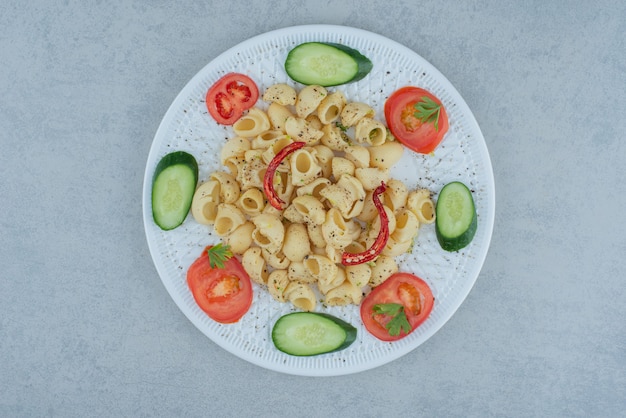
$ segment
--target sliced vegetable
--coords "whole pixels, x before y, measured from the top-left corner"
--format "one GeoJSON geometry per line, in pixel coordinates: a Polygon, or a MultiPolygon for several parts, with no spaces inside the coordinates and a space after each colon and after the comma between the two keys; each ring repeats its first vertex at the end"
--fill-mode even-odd
{"type": "Polygon", "coordinates": [[[457,181],[446,184],[442,189],[439,195],[436,207],[436,236],[441,246],[444,250],[452,252],[466,247],[472,240],[477,229],[477,215],[473,198],[471,192],[465,184],[457,181]]]}
{"type": "Polygon", "coordinates": [[[282,316],[275,324],[272,330],[272,339],[277,349],[288,354],[296,356],[312,356],[342,350],[351,345],[356,340],[357,330],[352,325],[338,318],[328,314],[311,312],[297,312],[282,316]]]}
{"type": "Polygon", "coordinates": [[[394,274],[374,289],[363,299],[360,310],[360,315],[366,329],[374,336],[383,341],[394,341],[405,337],[411,333],[428,318],[434,304],[434,299],[431,289],[425,281],[413,274],[400,272],[394,274]]]}
{"type": "Polygon", "coordinates": [[[282,205],[285,203],[277,194],[274,187],[274,177],[276,170],[281,163],[288,155],[305,146],[306,142],[293,142],[280,150],[270,162],[264,176],[264,190],[270,204],[278,210],[283,210],[282,205]]]}
{"type": "Polygon", "coordinates": [[[196,159],[190,154],[183,151],[176,151],[164,156],[156,166],[153,178],[151,202],[154,221],[162,230],[171,230],[182,224],[189,212],[198,179],[198,165],[196,159]]]}
{"type": "Polygon", "coordinates": [[[285,62],[285,70],[292,79],[306,85],[317,85],[328,87],[357,81],[365,77],[371,70],[373,66],[372,62],[358,51],[352,48],[337,43],[307,42],[297,46],[290,51],[285,62]]]}
{"type": "Polygon", "coordinates": [[[380,229],[376,239],[370,248],[360,253],[354,253],[344,252],[342,255],[342,265],[355,265],[365,263],[373,260],[383,251],[388,241],[390,233],[389,230],[389,221],[381,201],[380,200],[379,195],[384,193],[386,189],[385,183],[381,183],[374,191],[372,195],[373,202],[378,212],[380,220],[380,229]]]}
{"type": "Polygon", "coordinates": [[[252,283],[249,276],[237,258],[233,257],[228,246],[219,245],[215,246],[207,246],[200,256],[190,267],[187,273],[187,283],[198,306],[212,319],[221,323],[235,323],[250,309],[253,297],[252,283]]]}
{"type": "Polygon", "coordinates": [[[242,116],[244,112],[254,106],[259,96],[259,91],[257,86],[253,80],[245,75],[237,73],[229,73],[221,78],[208,89],[206,96],[206,104],[209,114],[219,123],[225,125],[232,125],[242,116]]]}
{"type": "Polygon", "coordinates": [[[439,99],[429,92],[421,88],[410,86],[406,86],[392,93],[385,103],[384,110],[385,117],[390,131],[397,140],[413,151],[424,154],[430,153],[436,149],[449,128],[448,118],[445,108],[439,99]]]}

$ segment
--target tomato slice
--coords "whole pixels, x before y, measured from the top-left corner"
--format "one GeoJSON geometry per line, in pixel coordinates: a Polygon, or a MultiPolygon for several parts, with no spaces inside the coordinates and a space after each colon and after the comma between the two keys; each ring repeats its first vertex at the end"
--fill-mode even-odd
{"type": "Polygon", "coordinates": [[[430,288],[424,280],[410,273],[399,272],[394,274],[380,285],[376,287],[363,299],[360,310],[360,315],[366,329],[374,336],[383,341],[394,341],[405,337],[411,333],[428,318],[434,304],[434,297],[430,288]],[[392,335],[395,331],[389,326],[395,317],[387,313],[381,313],[380,307],[393,306],[395,304],[400,305],[408,323],[409,329],[402,328],[397,335],[392,335]]]}
{"type": "Polygon", "coordinates": [[[231,257],[225,262],[223,268],[211,268],[207,251],[212,246],[208,246],[194,263],[190,267],[187,273],[187,283],[197,304],[212,319],[221,323],[235,323],[250,309],[253,297],[252,285],[249,276],[237,258],[231,257]]]}
{"type": "Polygon", "coordinates": [[[209,114],[219,123],[225,125],[232,125],[242,116],[245,111],[254,106],[259,96],[259,91],[257,86],[253,80],[247,76],[239,73],[229,73],[221,78],[208,89],[206,96],[206,104],[209,114]]]}
{"type": "Polygon", "coordinates": [[[385,118],[389,129],[396,139],[410,149],[418,153],[427,154],[435,150],[448,130],[449,126],[448,117],[444,106],[438,98],[426,90],[408,85],[392,93],[385,103],[384,110],[385,118]],[[420,118],[416,116],[417,109],[415,105],[426,105],[432,113],[430,118],[425,117],[420,118]]]}

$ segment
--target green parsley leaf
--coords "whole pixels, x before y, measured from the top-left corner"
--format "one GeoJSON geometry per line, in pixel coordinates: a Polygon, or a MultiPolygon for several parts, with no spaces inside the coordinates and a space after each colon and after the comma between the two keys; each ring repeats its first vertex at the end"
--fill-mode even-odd
{"type": "Polygon", "coordinates": [[[441,108],[441,104],[436,103],[436,102],[427,96],[423,96],[420,101],[414,105],[416,111],[413,115],[423,123],[433,123],[438,132],[438,124],[441,108]]]}
{"type": "Polygon", "coordinates": [[[341,122],[337,121],[336,120],[335,124],[342,132],[346,132],[348,129],[348,127],[344,126],[341,122]]]}
{"type": "Polygon", "coordinates": [[[207,250],[210,266],[212,268],[217,268],[221,269],[224,268],[224,263],[233,256],[232,252],[229,245],[224,245],[220,243],[214,246],[213,246],[207,250]]]}
{"type": "Polygon", "coordinates": [[[398,336],[402,330],[407,334],[412,330],[411,326],[404,311],[404,306],[397,303],[387,303],[383,304],[377,304],[373,306],[374,313],[379,314],[387,315],[393,318],[387,323],[386,328],[391,336],[398,336]]]}

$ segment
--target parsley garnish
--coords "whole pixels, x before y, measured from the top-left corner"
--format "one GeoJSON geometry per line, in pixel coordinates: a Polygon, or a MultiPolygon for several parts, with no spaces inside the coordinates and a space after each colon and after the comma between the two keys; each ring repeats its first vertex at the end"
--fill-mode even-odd
{"type": "Polygon", "coordinates": [[[439,104],[427,96],[423,96],[420,102],[417,102],[414,106],[417,111],[413,115],[423,123],[433,123],[436,130],[438,131],[438,122],[441,108],[441,104],[439,104]]]}
{"type": "Polygon", "coordinates": [[[402,330],[407,334],[411,331],[411,326],[404,311],[404,306],[397,303],[386,303],[384,304],[377,304],[373,306],[373,312],[377,314],[382,314],[391,316],[393,318],[387,323],[386,328],[391,336],[398,336],[402,330]]]}
{"type": "Polygon", "coordinates": [[[216,245],[211,247],[207,251],[211,268],[217,268],[221,269],[224,268],[224,263],[233,256],[229,245],[224,245],[220,243],[216,245]]]}
{"type": "Polygon", "coordinates": [[[344,126],[341,122],[337,121],[336,120],[335,124],[342,132],[346,132],[348,129],[348,127],[344,126]]]}

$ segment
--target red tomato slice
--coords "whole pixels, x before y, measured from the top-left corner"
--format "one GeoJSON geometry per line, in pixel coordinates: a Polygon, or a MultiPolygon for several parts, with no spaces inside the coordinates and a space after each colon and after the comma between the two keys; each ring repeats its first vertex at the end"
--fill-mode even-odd
{"type": "Polygon", "coordinates": [[[413,274],[400,272],[393,275],[380,285],[376,287],[363,299],[360,310],[361,318],[367,330],[374,336],[383,341],[394,341],[405,337],[411,333],[426,320],[432,310],[434,303],[434,299],[431,289],[425,281],[413,274]],[[393,303],[402,305],[410,327],[408,332],[402,331],[397,335],[391,335],[387,327],[393,316],[377,313],[374,306],[393,303]]]}
{"type": "Polygon", "coordinates": [[[208,111],[217,122],[224,125],[232,125],[242,116],[244,111],[254,106],[259,96],[258,88],[254,81],[245,75],[237,73],[229,73],[221,78],[207,91],[206,98],[206,104],[208,111]]]}
{"type": "Polygon", "coordinates": [[[427,154],[435,150],[448,130],[449,126],[446,110],[439,99],[426,90],[417,87],[407,86],[396,91],[385,101],[384,112],[386,121],[389,129],[396,139],[410,149],[418,153],[427,154]],[[424,122],[415,116],[416,104],[423,101],[425,96],[439,106],[439,114],[437,120],[437,128],[432,121],[424,122]]]}
{"type": "Polygon", "coordinates": [[[252,285],[249,276],[237,258],[232,257],[225,262],[223,268],[211,268],[207,251],[211,247],[207,247],[196,261],[190,267],[187,273],[187,282],[197,304],[210,318],[221,323],[233,323],[238,321],[248,310],[251,305],[253,297],[252,285]]]}

